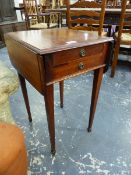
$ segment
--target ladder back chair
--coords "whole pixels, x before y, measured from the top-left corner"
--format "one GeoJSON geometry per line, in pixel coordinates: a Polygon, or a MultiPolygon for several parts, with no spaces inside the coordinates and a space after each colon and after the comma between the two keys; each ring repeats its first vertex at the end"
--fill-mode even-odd
{"type": "MultiPolygon", "coordinates": [[[[102,36],[108,34],[105,32],[103,32],[103,27],[105,11],[106,4],[106,0],[102,0],[101,4],[94,1],[78,1],[73,4],[70,4],[70,0],[67,0],[67,24],[69,29],[78,30],[87,30],[88,32],[92,32],[92,35],[102,36]]],[[[61,97],[61,107],[63,107],[63,99],[64,85],[64,81],[61,81],[60,85],[61,93],[60,91],[61,97]]],[[[91,130],[89,129],[88,131],[90,132],[91,130]]]]}
{"type": "Polygon", "coordinates": [[[120,45],[128,46],[129,47],[129,51],[131,55],[131,4],[127,4],[127,0],[122,0],[121,17],[120,16],[119,28],[117,33],[115,33],[115,41],[114,56],[112,64],[111,75],[111,77],[114,77],[115,73],[116,65],[117,67],[118,58],[120,47],[120,45]]]}
{"type": "Polygon", "coordinates": [[[103,34],[103,27],[105,11],[106,4],[106,0],[102,0],[101,4],[94,1],[78,1],[73,4],[70,4],[70,0],[67,0],[67,22],[68,26],[70,29],[79,30],[95,31],[97,34],[97,31],[99,36],[100,36],[104,34],[105,36],[105,31],[103,34]]]}
{"type": "Polygon", "coordinates": [[[52,23],[52,20],[51,22],[52,15],[56,14],[56,12],[42,12],[42,8],[41,6],[37,4],[37,0],[23,0],[23,2],[25,10],[25,19],[27,22],[28,29],[43,29],[55,27],[59,26],[59,21],[58,19],[58,23],[52,23]]]}

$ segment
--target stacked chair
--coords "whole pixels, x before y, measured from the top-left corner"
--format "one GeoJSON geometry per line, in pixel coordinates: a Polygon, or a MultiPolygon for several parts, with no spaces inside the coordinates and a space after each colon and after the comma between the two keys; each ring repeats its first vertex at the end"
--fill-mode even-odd
{"type": "Polygon", "coordinates": [[[60,13],[56,12],[43,12],[42,7],[42,6],[37,4],[37,0],[23,0],[23,2],[25,10],[25,19],[27,23],[27,28],[30,29],[45,29],[50,28],[59,27],[60,17],[60,13]],[[57,24],[54,20],[52,22],[52,19],[54,19],[54,15],[56,20],[57,18],[57,24]]]}
{"type": "Polygon", "coordinates": [[[130,54],[131,54],[131,4],[127,4],[127,0],[122,0],[121,11],[121,15],[119,24],[118,28],[119,27],[117,34],[116,32],[114,37],[115,39],[115,43],[114,54],[113,63],[112,61],[111,77],[114,77],[116,68],[118,62],[118,58],[120,49],[120,46],[123,45],[126,47],[128,47],[128,49],[125,48],[126,51],[127,49],[127,53],[130,54]],[[130,12],[129,10],[130,8],[130,12]]]}

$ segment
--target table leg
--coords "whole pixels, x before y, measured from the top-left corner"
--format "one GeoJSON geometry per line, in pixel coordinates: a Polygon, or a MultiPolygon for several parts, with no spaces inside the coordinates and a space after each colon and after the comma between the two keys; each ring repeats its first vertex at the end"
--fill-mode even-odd
{"type": "Polygon", "coordinates": [[[25,79],[23,76],[18,73],[18,75],[21,87],[24,99],[27,111],[28,115],[28,118],[31,123],[32,121],[32,119],[30,109],[29,101],[27,91],[25,79]]]}
{"type": "Polygon", "coordinates": [[[59,83],[60,95],[60,107],[63,108],[63,98],[64,94],[63,96],[64,92],[64,81],[60,81],[59,83]]]}
{"type": "Polygon", "coordinates": [[[91,132],[91,130],[93,123],[94,116],[96,108],[98,97],[101,84],[103,75],[104,68],[102,67],[103,68],[96,69],[94,72],[94,78],[93,82],[92,95],[91,99],[90,114],[89,119],[88,132],[91,132]]]}
{"type": "Polygon", "coordinates": [[[55,155],[55,151],[56,153],[55,148],[55,129],[54,114],[54,85],[52,84],[53,85],[45,86],[44,100],[45,98],[45,104],[47,117],[48,127],[50,138],[51,147],[51,151],[52,155],[55,155]]]}

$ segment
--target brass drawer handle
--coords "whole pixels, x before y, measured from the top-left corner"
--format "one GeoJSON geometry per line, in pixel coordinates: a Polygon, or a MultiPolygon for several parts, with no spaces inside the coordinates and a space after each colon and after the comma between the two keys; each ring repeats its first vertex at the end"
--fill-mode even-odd
{"type": "Polygon", "coordinates": [[[78,68],[79,70],[83,70],[85,66],[84,65],[82,62],[80,64],[79,62],[78,68]]]}
{"type": "Polygon", "coordinates": [[[80,56],[82,57],[86,56],[86,50],[85,49],[81,49],[80,52],[80,56]]]}

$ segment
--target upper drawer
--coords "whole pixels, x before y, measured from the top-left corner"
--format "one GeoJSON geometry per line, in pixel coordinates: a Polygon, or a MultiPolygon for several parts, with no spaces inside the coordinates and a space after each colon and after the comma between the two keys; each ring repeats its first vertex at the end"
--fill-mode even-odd
{"type": "Polygon", "coordinates": [[[104,48],[104,44],[102,43],[103,44],[99,44],[91,46],[82,47],[70,50],[66,50],[61,52],[62,51],[54,53],[52,59],[52,66],[56,66],[67,63],[71,62],[71,61],[86,57],[93,55],[98,55],[96,54],[101,53],[104,48]]]}

